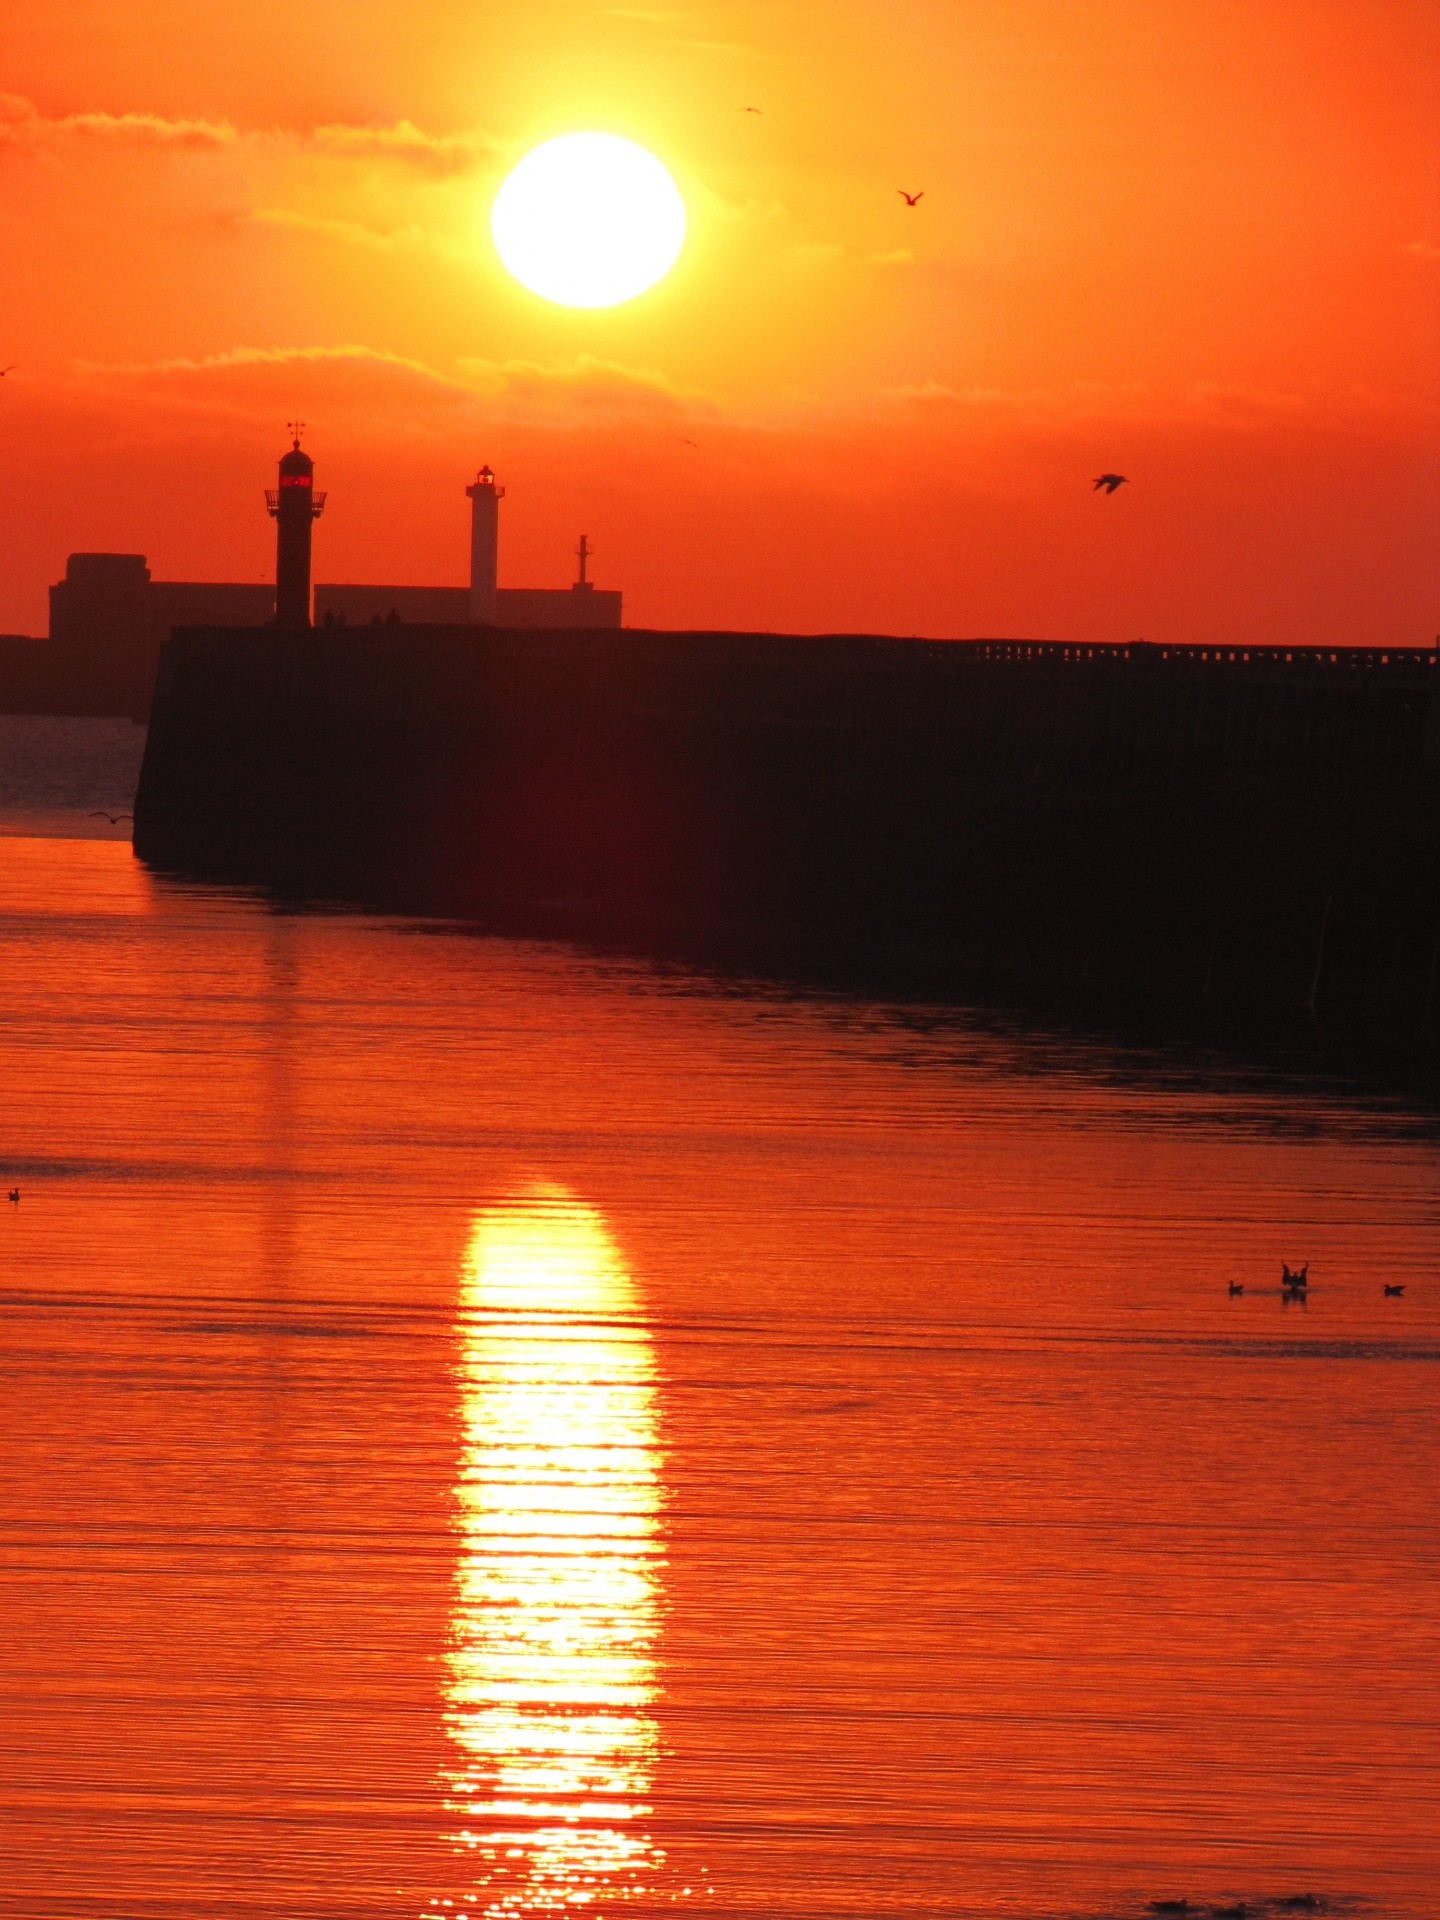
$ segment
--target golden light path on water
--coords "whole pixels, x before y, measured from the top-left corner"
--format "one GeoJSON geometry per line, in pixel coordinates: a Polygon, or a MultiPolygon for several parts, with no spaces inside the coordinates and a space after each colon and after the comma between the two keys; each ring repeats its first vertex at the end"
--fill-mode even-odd
{"type": "Polygon", "coordinates": [[[462,1374],[464,1443],[457,1490],[463,1538],[447,1685],[446,1721],[457,1758],[447,1781],[449,1807],[462,1819],[452,1838],[476,1860],[471,1910],[498,1916],[548,1913],[633,1896],[651,1884],[663,1857],[644,1830],[657,1745],[653,1703],[662,1557],[654,1356],[627,1269],[599,1214],[558,1190],[543,1187],[477,1216],[464,1265],[462,1374]]]}

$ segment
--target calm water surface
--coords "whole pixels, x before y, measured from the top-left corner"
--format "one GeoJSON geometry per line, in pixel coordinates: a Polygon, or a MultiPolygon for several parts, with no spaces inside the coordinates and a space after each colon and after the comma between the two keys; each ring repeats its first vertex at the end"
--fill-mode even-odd
{"type": "Polygon", "coordinates": [[[1193,1070],[937,1015],[788,998],[433,926],[273,913],[253,901],[150,881],[120,844],[0,838],[0,1170],[23,1194],[0,1218],[0,1914],[140,1920],[703,1910],[714,1916],[1134,1916],[1162,1897],[1209,1906],[1314,1893],[1327,1910],[1421,1919],[1439,1912],[1435,1490],[1440,1223],[1433,1121],[1352,1093],[1193,1070]],[[1310,1262],[1309,1305],[1281,1301],[1280,1261],[1310,1262]]]}

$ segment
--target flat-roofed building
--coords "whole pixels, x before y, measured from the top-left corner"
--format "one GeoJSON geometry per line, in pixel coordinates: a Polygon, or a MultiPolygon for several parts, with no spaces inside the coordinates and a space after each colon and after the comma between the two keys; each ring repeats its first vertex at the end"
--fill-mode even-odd
{"type": "Polygon", "coordinates": [[[262,626],[273,620],[275,597],[273,583],[153,581],[143,554],[76,553],[69,556],[64,579],[50,588],[49,642],[56,650],[54,670],[57,693],[66,711],[148,717],[160,647],[174,627],[194,625],[262,626]]]}

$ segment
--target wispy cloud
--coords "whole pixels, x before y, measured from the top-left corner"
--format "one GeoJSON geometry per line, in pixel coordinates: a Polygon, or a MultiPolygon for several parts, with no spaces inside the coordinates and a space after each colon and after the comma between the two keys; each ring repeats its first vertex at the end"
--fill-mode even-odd
{"type": "Polygon", "coordinates": [[[546,363],[514,359],[499,361],[463,357],[457,365],[461,375],[476,393],[553,411],[559,406],[571,411],[618,413],[663,413],[687,417],[712,416],[719,410],[713,397],[698,389],[686,388],[658,368],[629,366],[584,353],[569,359],[546,363]]]}
{"type": "Polygon", "coordinates": [[[317,127],[307,142],[318,152],[345,158],[393,161],[443,174],[464,172],[498,151],[498,143],[489,135],[477,130],[454,134],[437,135],[425,132],[406,118],[389,125],[359,125],[332,123],[317,127]]]}
{"type": "Polygon", "coordinates": [[[333,404],[374,414],[396,406],[422,409],[472,407],[489,420],[508,419],[551,430],[597,425],[622,418],[632,422],[717,420],[722,410],[712,396],[681,384],[659,368],[627,365],[588,354],[551,362],[462,358],[448,374],[408,354],[355,342],[316,345],[238,346],[207,355],[122,364],[80,362],[74,371],[84,387],[122,384],[141,387],[188,411],[273,412],[278,393],[312,395],[308,404],[333,404]]]}
{"type": "Polygon", "coordinates": [[[1405,246],[1404,251],[1413,257],[1429,261],[1440,261],[1440,246],[1426,240],[1415,240],[1405,246]]]}
{"type": "Polygon", "coordinates": [[[467,172],[499,150],[494,138],[480,129],[438,134],[426,131],[407,118],[386,124],[328,122],[312,129],[240,127],[228,120],[168,116],[142,111],[88,111],[57,115],[46,114],[23,95],[0,94],[0,142],[36,148],[86,140],[164,150],[217,150],[249,145],[288,145],[303,152],[344,161],[388,163],[441,175],[467,172]]]}
{"type": "Polygon", "coordinates": [[[238,223],[292,232],[383,252],[422,251],[460,256],[467,252],[463,246],[441,234],[413,225],[381,229],[362,222],[316,215],[281,207],[261,207],[235,218],[238,223]]]}
{"type": "Polygon", "coordinates": [[[76,373],[89,377],[108,376],[131,379],[170,376],[212,376],[252,370],[294,368],[306,365],[354,365],[391,372],[397,371],[443,387],[458,387],[456,383],[418,359],[353,342],[323,345],[268,347],[240,346],[200,357],[172,357],[150,362],[126,363],[76,362],[76,373]]]}
{"type": "Polygon", "coordinates": [[[39,144],[47,140],[75,137],[147,147],[209,149],[233,147],[242,136],[230,121],[214,121],[198,118],[171,118],[147,112],[114,113],[94,111],[57,116],[44,116],[27,98],[0,94],[0,140],[15,144],[39,144]]]}
{"type": "Polygon", "coordinates": [[[988,418],[1019,424],[1077,424],[1103,422],[1129,425],[1199,425],[1238,432],[1267,430],[1277,426],[1320,428],[1342,424],[1349,428],[1381,428],[1434,411],[1420,396],[1374,388],[1280,388],[1238,383],[1204,382],[1164,388],[1145,382],[1079,382],[1060,388],[1008,389],[982,385],[954,385],[931,379],[876,391],[874,401],[882,408],[902,407],[914,419],[978,422],[988,418]]]}
{"type": "Polygon", "coordinates": [[[744,43],[691,37],[672,37],[662,43],[666,48],[699,52],[712,55],[739,56],[749,56],[754,50],[744,43]]]}

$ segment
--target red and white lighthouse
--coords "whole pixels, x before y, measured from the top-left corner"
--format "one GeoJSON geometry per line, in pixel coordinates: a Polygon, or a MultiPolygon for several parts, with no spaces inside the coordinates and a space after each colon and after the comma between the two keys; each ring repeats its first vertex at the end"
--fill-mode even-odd
{"type": "Polygon", "coordinates": [[[497,616],[498,535],[498,504],[506,489],[497,485],[493,472],[487,464],[481,468],[474,484],[465,490],[472,502],[471,561],[469,600],[469,621],[493,626],[497,616]]]}
{"type": "Polygon", "coordinates": [[[322,514],[326,495],[313,489],[314,462],[300,448],[301,423],[292,424],[292,448],[279,461],[278,487],[266,490],[267,510],[277,522],[276,593],[275,624],[281,628],[308,628],[311,624],[311,558],[313,521],[322,514]]]}

